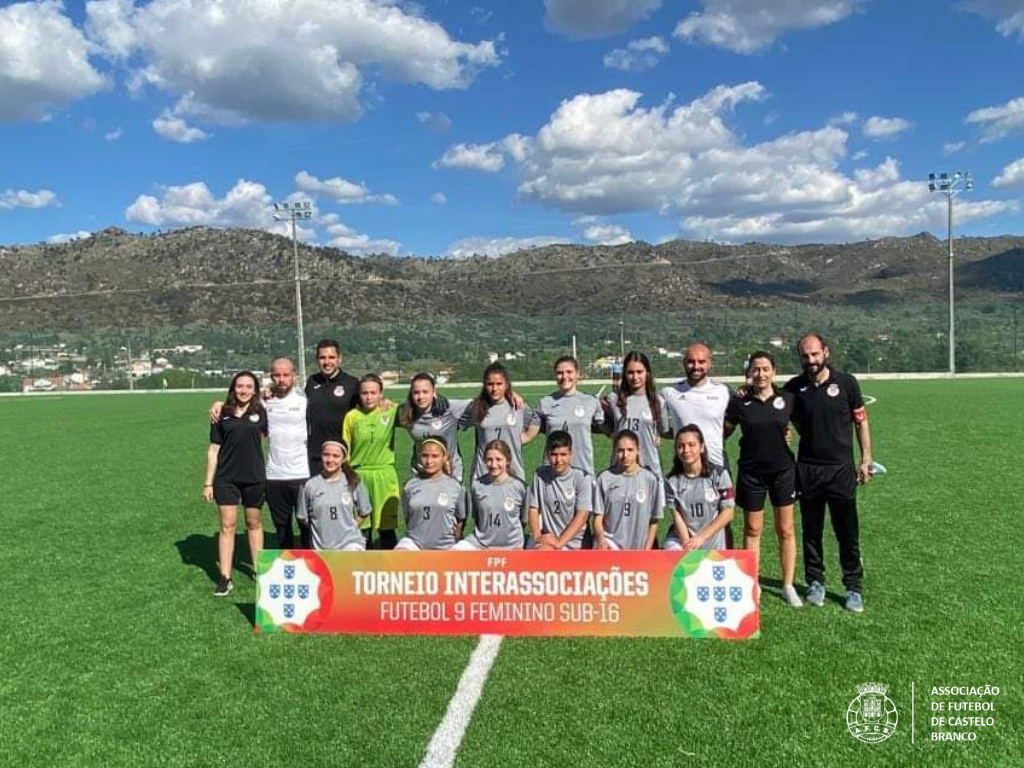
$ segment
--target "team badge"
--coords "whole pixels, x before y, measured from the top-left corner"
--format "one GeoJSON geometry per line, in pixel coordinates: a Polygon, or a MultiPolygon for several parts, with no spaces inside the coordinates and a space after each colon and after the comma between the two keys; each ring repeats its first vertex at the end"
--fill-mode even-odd
{"type": "Polygon", "coordinates": [[[387,426],[389,422],[389,416],[385,415],[384,415],[380,417],[380,422],[383,426],[387,426]]]}
{"type": "Polygon", "coordinates": [[[565,498],[569,500],[573,499],[575,496],[575,488],[569,488],[564,491],[565,498]]]}
{"type": "Polygon", "coordinates": [[[783,397],[777,396],[773,401],[773,407],[777,410],[783,410],[785,407],[785,401],[783,397]]]}
{"type": "Polygon", "coordinates": [[[506,512],[511,512],[515,509],[516,505],[516,500],[512,497],[506,497],[503,504],[503,507],[506,512]]]}
{"type": "Polygon", "coordinates": [[[434,418],[430,423],[431,428],[435,430],[440,430],[443,426],[443,421],[439,418],[434,418]]]}
{"type": "Polygon", "coordinates": [[[836,383],[831,383],[828,387],[826,391],[828,396],[835,397],[839,395],[840,389],[836,383]]]}
{"type": "Polygon", "coordinates": [[[441,506],[447,506],[449,502],[449,497],[447,493],[441,492],[437,498],[437,503],[441,506]]]}
{"type": "Polygon", "coordinates": [[[509,413],[506,417],[505,422],[510,426],[514,426],[516,422],[516,418],[515,413],[509,413]]]}
{"type": "Polygon", "coordinates": [[[646,501],[647,497],[646,490],[642,488],[638,488],[635,494],[635,498],[637,502],[642,503],[646,501]]]}
{"type": "Polygon", "coordinates": [[[705,491],[705,499],[709,502],[715,502],[718,500],[719,496],[718,492],[713,488],[708,487],[705,491]]]}
{"type": "Polygon", "coordinates": [[[581,405],[577,405],[574,409],[574,415],[578,418],[583,418],[586,413],[586,409],[581,405]]]}
{"type": "Polygon", "coordinates": [[[644,408],[641,414],[642,419],[646,421],[653,421],[653,416],[651,410],[648,408],[644,408]]]}
{"type": "Polygon", "coordinates": [[[255,423],[259,421],[259,415],[254,413],[249,415],[249,421],[255,423]]]}
{"type": "Polygon", "coordinates": [[[339,397],[343,397],[345,394],[345,389],[343,385],[339,385],[334,388],[333,392],[334,396],[339,397]]]}
{"type": "Polygon", "coordinates": [[[894,733],[898,720],[898,715],[894,703],[885,695],[889,686],[878,683],[865,683],[856,686],[859,694],[850,704],[847,713],[847,722],[849,731],[855,738],[868,743],[875,743],[885,740],[894,733]]]}
{"type": "Polygon", "coordinates": [[[342,494],[341,501],[342,499],[343,504],[348,505],[352,504],[352,495],[347,491],[342,494]]]}

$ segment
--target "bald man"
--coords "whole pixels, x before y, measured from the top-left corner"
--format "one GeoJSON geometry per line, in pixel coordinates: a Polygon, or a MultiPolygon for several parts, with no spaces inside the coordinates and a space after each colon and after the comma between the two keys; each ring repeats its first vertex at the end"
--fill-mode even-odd
{"type": "Polygon", "coordinates": [[[299,501],[303,487],[310,475],[309,454],[307,448],[309,430],[307,416],[307,400],[303,392],[295,387],[295,366],[290,358],[282,357],[274,360],[271,367],[272,386],[264,403],[268,419],[268,439],[266,499],[276,531],[278,549],[289,549],[295,546],[292,518],[296,517],[299,526],[301,547],[306,550],[311,547],[308,522],[297,519],[299,501]]]}
{"type": "Polygon", "coordinates": [[[685,379],[661,391],[671,418],[673,435],[688,424],[696,424],[702,431],[710,463],[723,467],[727,467],[723,444],[723,430],[725,413],[731,394],[729,387],[708,377],[712,368],[712,357],[710,348],[702,343],[694,343],[685,348],[684,359],[685,379]]]}

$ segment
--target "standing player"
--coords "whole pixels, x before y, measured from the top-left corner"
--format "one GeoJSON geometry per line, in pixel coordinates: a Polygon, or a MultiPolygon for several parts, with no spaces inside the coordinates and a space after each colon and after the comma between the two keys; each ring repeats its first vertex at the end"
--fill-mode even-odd
{"type": "Polygon", "coordinates": [[[486,473],[485,448],[492,440],[502,440],[510,447],[512,454],[512,464],[511,473],[521,478],[526,476],[522,458],[522,446],[530,441],[538,432],[532,428],[537,422],[536,414],[513,392],[512,383],[507,369],[499,363],[493,363],[484,368],[482,390],[465,410],[459,422],[459,429],[475,427],[475,454],[470,477],[479,477],[486,473]]]}
{"type": "Polygon", "coordinates": [[[402,495],[402,503],[406,526],[405,536],[395,545],[395,550],[450,550],[460,538],[468,508],[467,496],[461,484],[447,473],[447,449],[443,440],[428,437],[422,441],[420,452],[421,471],[405,484],[402,495]]]}
{"type": "Polygon", "coordinates": [[[577,550],[585,547],[587,521],[593,506],[593,483],[590,475],[572,464],[573,443],[569,432],[557,430],[548,435],[545,450],[547,464],[539,468],[534,476],[529,496],[528,524],[534,548],[541,550],[577,550]]]}
{"type": "Polygon", "coordinates": [[[725,533],[733,517],[734,505],[734,492],[728,470],[708,461],[706,446],[700,427],[692,424],[681,428],[675,437],[673,465],[665,484],[667,505],[673,508],[674,525],[665,542],[665,550],[670,551],[719,550],[728,548],[725,533]]]}
{"type": "Polygon", "coordinates": [[[437,394],[435,380],[429,373],[421,372],[412,377],[406,402],[398,410],[398,424],[408,430],[413,441],[412,468],[417,473],[420,468],[418,462],[420,444],[428,436],[441,437],[446,443],[452,475],[461,481],[463,474],[463,464],[458,441],[459,421],[469,404],[470,400],[449,400],[437,394]]]}
{"type": "Polygon", "coordinates": [[[485,459],[489,473],[472,481],[470,497],[474,528],[471,534],[457,543],[452,549],[459,550],[501,549],[514,550],[524,549],[523,527],[528,511],[527,507],[528,493],[524,482],[510,473],[512,454],[507,444],[500,440],[493,440],[485,448],[485,459]]]}
{"type": "Polygon", "coordinates": [[[548,436],[555,431],[567,431],[572,439],[573,466],[593,476],[594,472],[593,447],[591,435],[593,431],[603,431],[604,413],[599,401],[595,396],[577,391],[579,373],[577,360],[570,356],[562,356],[555,362],[554,369],[558,391],[541,399],[536,410],[541,422],[526,433],[531,436],[541,430],[548,436]]]}
{"type": "MultiPolygon", "coordinates": [[[[297,513],[303,485],[309,477],[307,401],[304,395],[294,387],[295,367],[290,359],[281,356],[272,362],[270,395],[264,402],[268,424],[268,448],[266,464],[266,499],[275,528],[278,549],[291,549],[294,545],[292,518],[297,513]]],[[[309,528],[301,518],[297,518],[302,549],[310,548],[309,528]]]]}
{"type": "Polygon", "coordinates": [[[739,467],[736,500],[745,513],[744,548],[759,554],[766,496],[772,503],[782,573],[782,597],[791,607],[801,607],[802,603],[793,585],[795,574],[796,548],[793,515],[796,493],[794,458],[786,440],[793,404],[793,394],[777,390],[774,384],[776,367],[774,359],[768,352],[758,351],[750,355],[746,372],[750,385],[731,399],[725,415],[725,436],[729,437],[738,426],[741,430],[739,467]]]}
{"type": "Polygon", "coordinates": [[[640,441],[640,465],[661,476],[662,472],[659,450],[661,437],[672,437],[668,411],[663,395],[657,394],[649,360],[643,352],[631,351],[625,357],[623,365],[623,377],[617,390],[609,397],[603,397],[601,402],[606,411],[605,430],[609,436],[627,428],[637,434],[640,441]]]}
{"type": "Polygon", "coordinates": [[[378,532],[378,541],[380,549],[393,549],[397,540],[396,533],[400,490],[395,465],[394,443],[397,405],[382,406],[383,381],[373,373],[362,377],[358,383],[360,405],[346,414],[342,427],[342,438],[351,452],[351,463],[365,487],[373,508],[372,520],[363,521],[367,548],[373,548],[374,532],[378,532]]]}
{"type": "Polygon", "coordinates": [[[317,343],[316,352],[319,371],[310,376],[305,384],[305,392],[308,403],[309,431],[310,471],[316,474],[320,469],[319,450],[324,441],[337,439],[346,414],[359,404],[359,382],[355,377],[341,370],[342,355],[338,341],[331,339],[323,339],[317,343]]]}
{"type": "Polygon", "coordinates": [[[254,567],[263,545],[261,510],[264,498],[266,475],[261,439],[267,432],[267,418],[259,396],[259,382],[253,372],[243,371],[233,377],[217,422],[210,426],[210,443],[207,453],[203,498],[208,502],[216,502],[220,520],[218,551],[220,575],[213,595],[220,597],[228,595],[234,586],[231,578],[238,505],[243,506],[251,559],[254,567]]]}
{"type": "Polygon", "coordinates": [[[811,333],[800,338],[797,349],[804,372],[787,383],[785,389],[794,396],[793,421],[800,435],[797,469],[803,539],[804,566],[808,587],[806,598],[811,605],[822,606],[825,598],[825,572],[823,558],[823,531],[825,510],[827,505],[838,544],[844,585],[847,590],[845,609],[858,613],[863,611],[862,587],[863,573],[859,544],[859,525],[856,500],[857,484],[871,481],[872,446],[866,411],[858,382],[853,376],[833,369],[829,363],[829,348],[820,335],[811,333]],[[854,464],[852,432],[856,433],[860,449],[860,466],[854,464]]]}
{"type": "Polygon", "coordinates": [[[364,486],[357,475],[347,463],[347,447],[340,441],[327,441],[321,447],[322,471],[306,483],[300,495],[298,518],[306,524],[311,536],[312,547],[317,550],[363,551],[366,547],[360,525],[372,514],[372,507],[364,486]]]}
{"type": "Polygon", "coordinates": [[[665,504],[662,477],[639,464],[640,439],[634,431],[622,430],[614,437],[613,450],[616,461],[615,466],[601,473],[597,478],[593,518],[595,550],[652,550],[665,504]]]}
{"type": "Polygon", "coordinates": [[[707,449],[710,462],[719,466],[727,467],[723,444],[724,415],[730,398],[730,390],[726,385],[708,378],[712,368],[712,357],[710,349],[704,343],[695,343],[688,346],[683,357],[686,379],[661,391],[671,416],[673,428],[676,432],[687,424],[695,424],[701,428],[707,449]]]}

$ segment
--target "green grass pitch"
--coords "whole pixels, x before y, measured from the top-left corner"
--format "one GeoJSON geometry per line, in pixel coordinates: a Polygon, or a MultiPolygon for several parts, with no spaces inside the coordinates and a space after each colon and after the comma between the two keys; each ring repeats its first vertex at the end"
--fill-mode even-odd
{"type": "MultiPolygon", "coordinates": [[[[763,538],[762,637],[748,642],[624,639],[506,639],[461,746],[456,766],[759,766],[1024,765],[1024,682],[1020,536],[1024,484],[1020,379],[864,383],[878,458],[890,471],[860,493],[867,612],[857,617],[841,610],[836,591],[824,609],[789,610],[776,595],[777,561],[769,530],[763,538]],[[885,682],[900,714],[896,734],[880,744],[864,744],[848,734],[844,716],[860,682],[885,682]],[[995,717],[992,726],[941,729],[977,733],[976,742],[932,742],[932,704],[965,699],[994,702],[994,712],[953,713],[995,717]],[[1000,686],[995,698],[931,696],[932,686],[1000,686]],[[915,684],[915,743],[911,743],[911,683],[915,684]]],[[[216,513],[200,500],[209,394],[0,399],[0,484],[7,543],[0,558],[4,627],[0,644],[0,766],[418,766],[476,642],[475,638],[255,635],[252,630],[254,586],[245,564],[236,573],[236,590],[226,601],[212,598],[216,513]]],[[[839,582],[834,541],[827,535],[829,576],[839,582]]],[[[402,434],[398,460],[404,476],[410,446],[402,434]]],[[[597,438],[598,463],[609,455],[608,441],[597,438]]],[[[529,466],[540,458],[539,440],[526,451],[529,466]]],[[[235,561],[249,559],[241,535],[235,561]]]]}

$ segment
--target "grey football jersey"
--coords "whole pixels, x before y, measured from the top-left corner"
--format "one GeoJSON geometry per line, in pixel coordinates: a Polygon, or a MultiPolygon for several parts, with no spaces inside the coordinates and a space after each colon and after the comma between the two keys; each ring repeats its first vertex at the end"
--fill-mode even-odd
{"type": "MultiPolygon", "coordinates": [[[[669,476],[665,482],[666,503],[680,513],[691,535],[698,534],[716,518],[720,511],[733,508],[735,495],[729,472],[723,468],[716,465],[710,465],[709,477],[689,478],[682,474],[669,476]]],[[[726,548],[725,532],[722,528],[701,549],[709,550],[726,548]]],[[[678,534],[673,526],[668,538],[678,540],[678,534]]]]}
{"type": "MultiPolygon", "coordinates": [[[[590,512],[593,507],[593,485],[591,476],[576,467],[571,467],[564,475],[557,475],[550,466],[543,466],[535,473],[529,496],[528,507],[538,509],[542,532],[560,536],[580,511],[590,512]]],[[[586,526],[565,546],[569,549],[580,549],[583,543],[586,526]]]]}
{"type": "Polygon", "coordinates": [[[658,419],[656,423],[646,394],[634,394],[626,398],[625,409],[620,408],[617,394],[607,397],[615,433],[626,428],[634,432],[639,436],[639,461],[640,465],[661,476],[662,470],[659,452],[659,439],[660,433],[671,431],[670,415],[663,396],[659,394],[655,395],[659,405],[658,419]]]}
{"type": "Polygon", "coordinates": [[[557,430],[563,430],[569,433],[573,441],[572,454],[572,466],[582,470],[590,475],[594,475],[593,449],[591,436],[592,428],[604,424],[604,413],[597,398],[589,394],[578,392],[570,396],[556,393],[542,397],[538,405],[537,414],[540,420],[542,430],[546,435],[557,430]]]}
{"type": "Polygon", "coordinates": [[[503,483],[497,483],[488,475],[474,480],[471,487],[471,502],[474,521],[474,529],[471,536],[479,548],[522,549],[524,544],[523,523],[526,519],[528,494],[525,484],[518,477],[509,476],[503,483]]]}
{"type": "Polygon", "coordinates": [[[638,472],[631,475],[615,470],[606,470],[597,479],[593,514],[603,516],[602,522],[607,537],[621,549],[644,549],[650,524],[661,519],[665,505],[664,483],[661,477],[641,466],[638,472]]]}
{"type": "Polygon", "coordinates": [[[319,550],[340,549],[351,544],[361,544],[364,540],[355,517],[368,517],[373,511],[364,485],[360,481],[353,492],[343,474],[331,481],[318,474],[306,482],[299,497],[297,519],[309,521],[313,549],[319,550]]]}
{"type": "MultiPolygon", "coordinates": [[[[507,401],[503,400],[498,403],[490,406],[481,423],[474,425],[476,442],[473,464],[471,468],[471,477],[479,477],[488,473],[484,457],[485,447],[488,442],[495,439],[502,439],[512,451],[512,466],[509,472],[519,477],[525,477],[525,470],[522,459],[522,444],[521,435],[524,430],[538,421],[534,411],[527,406],[517,409],[512,408],[507,401]]],[[[472,424],[472,409],[467,407],[460,420],[460,428],[466,428],[472,424]]]]}
{"type": "Polygon", "coordinates": [[[402,501],[406,526],[405,535],[424,550],[450,549],[455,543],[454,529],[457,522],[465,520],[468,507],[467,494],[459,482],[451,476],[444,475],[434,479],[411,478],[403,488],[402,501]]]}
{"type": "Polygon", "coordinates": [[[441,437],[445,442],[453,476],[461,481],[463,474],[463,464],[458,442],[459,421],[469,402],[468,400],[449,400],[449,410],[439,416],[435,416],[428,412],[424,414],[408,428],[413,442],[412,467],[416,474],[422,469],[419,462],[419,449],[422,442],[428,436],[441,437]]]}

